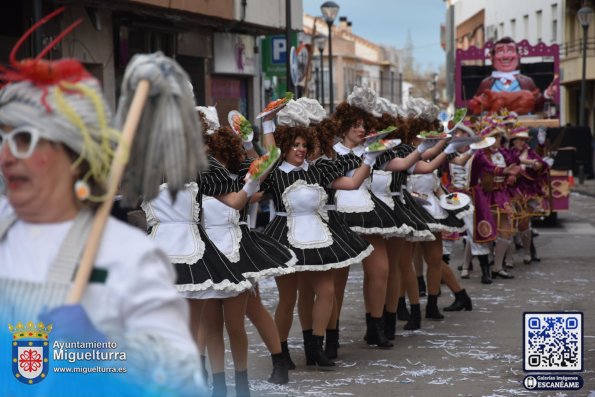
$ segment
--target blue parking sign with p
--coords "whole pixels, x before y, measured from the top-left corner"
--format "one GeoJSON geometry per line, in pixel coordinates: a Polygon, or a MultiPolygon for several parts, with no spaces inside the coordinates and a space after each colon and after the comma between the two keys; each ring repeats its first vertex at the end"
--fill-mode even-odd
{"type": "Polygon", "coordinates": [[[272,49],[271,53],[272,55],[271,64],[285,64],[287,59],[287,44],[285,36],[275,36],[271,38],[271,45],[272,49]]]}

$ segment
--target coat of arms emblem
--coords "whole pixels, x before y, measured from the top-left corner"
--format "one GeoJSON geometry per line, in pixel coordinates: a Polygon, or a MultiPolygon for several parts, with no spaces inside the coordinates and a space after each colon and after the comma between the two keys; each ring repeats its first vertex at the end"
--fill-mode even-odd
{"type": "Polygon", "coordinates": [[[31,321],[24,325],[19,321],[15,326],[9,323],[9,329],[12,334],[12,371],[16,379],[25,384],[35,384],[41,382],[47,375],[49,368],[49,341],[48,336],[52,329],[52,324],[46,326],[42,321],[36,325],[31,321]]]}

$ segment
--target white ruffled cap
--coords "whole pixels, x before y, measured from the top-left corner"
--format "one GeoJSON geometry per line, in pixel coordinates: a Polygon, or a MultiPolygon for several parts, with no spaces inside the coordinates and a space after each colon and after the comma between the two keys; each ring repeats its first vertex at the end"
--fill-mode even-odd
{"type": "Polygon", "coordinates": [[[217,112],[215,106],[197,106],[195,109],[203,115],[207,123],[207,129],[206,134],[209,135],[213,134],[220,126],[217,112]]]}
{"type": "Polygon", "coordinates": [[[381,116],[375,110],[377,98],[376,92],[370,88],[366,86],[366,87],[355,86],[352,93],[348,96],[347,100],[348,104],[352,106],[357,107],[378,117],[381,116]]]}
{"type": "Polygon", "coordinates": [[[375,112],[379,113],[381,115],[385,113],[386,113],[394,117],[398,114],[397,113],[396,105],[394,105],[387,99],[383,97],[378,97],[375,106],[375,112]]]}
{"type": "Polygon", "coordinates": [[[410,110],[414,117],[420,117],[428,121],[433,121],[437,119],[440,110],[437,106],[430,102],[422,98],[410,98],[407,103],[407,108],[410,110]]]}
{"type": "Polygon", "coordinates": [[[311,124],[317,124],[321,122],[327,115],[326,111],[316,99],[304,97],[299,98],[295,101],[303,107],[307,114],[311,124]]]}
{"type": "Polygon", "coordinates": [[[280,110],[277,114],[277,121],[278,125],[282,126],[295,127],[309,127],[310,119],[306,110],[301,104],[294,100],[290,100],[284,108],[280,110]]]}

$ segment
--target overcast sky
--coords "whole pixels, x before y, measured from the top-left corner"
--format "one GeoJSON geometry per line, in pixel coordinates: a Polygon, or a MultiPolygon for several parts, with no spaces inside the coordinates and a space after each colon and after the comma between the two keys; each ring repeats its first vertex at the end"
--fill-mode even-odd
{"type": "MultiPolygon", "coordinates": [[[[429,69],[436,70],[445,62],[445,53],[440,46],[440,24],[445,23],[446,6],[443,0],[333,0],[341,7],[335,23],[338,23],[339,16],[346,16],[353,24],[352,29],[353,33],[377,44],[391,45],[399,49],[404,46],[408,31],[410,31],[414,47],[414,57],[423,70],[429,69]]],[[[303,6],[304,12],[314,16],[321,15],[320,6],[326,0],[303,0],[303,6]]]]}

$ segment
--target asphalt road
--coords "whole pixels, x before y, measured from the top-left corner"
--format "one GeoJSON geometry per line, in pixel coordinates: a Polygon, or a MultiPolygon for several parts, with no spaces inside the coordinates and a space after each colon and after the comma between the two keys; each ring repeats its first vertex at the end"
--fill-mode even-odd
{"type": "MultiPolygon", "coordinates": [[[[302,338],[296,313],[289,345],[298,368],[290,373],[290,383],[281,387],[265,382],[272,368],[267,350],[251,324],[247,323],[249,335],[249,375],[253,396],[465,396],[595,396],[595,301],[593,292],[595,244],[595,197],[573,194],[571,211],[560,214],[557,227],[538,227],[540,235],[535,241],[542,263],[523,265],[521,253],[516,255],[513,280],[498,280],[490,286],[480,284],[477,266],[469,280],[462,280],[473,301],[473,312],[444,313],[447,318],[441,322],[422,321],[422,329],[417,331],[402,331],[402,322],[398,323],[399,330],[393,350],[379,350],[368,347],[362,339],[364,331],[363,301],[361,290],[363,275],[361,266],[352,266],[341,322],[341,346],[335,371],[324,372],[306,367],[302,347],[302,338]],[[579,311],[584,313],[584,370],[581,374],[585,382],[583,389],[576,392],[536,392],[523,388],[523,311],[579,311]]],[[[261,293],[266,306],[272,309],[276,302],[276,289],[273,281],[261,284],[261,293]]],[[[228,353],[227,368],[229,396],[233,396],[233,366],[228,353]]],[[[450,304],[453,298],[444,285],[439,302],[441,307],[450,304]]],[[[450,265],[456,267],[462,256],[462,244],[458,244],[450,265]]],[[[426,299],[422,298],[422,316],[426,299]]]]}

